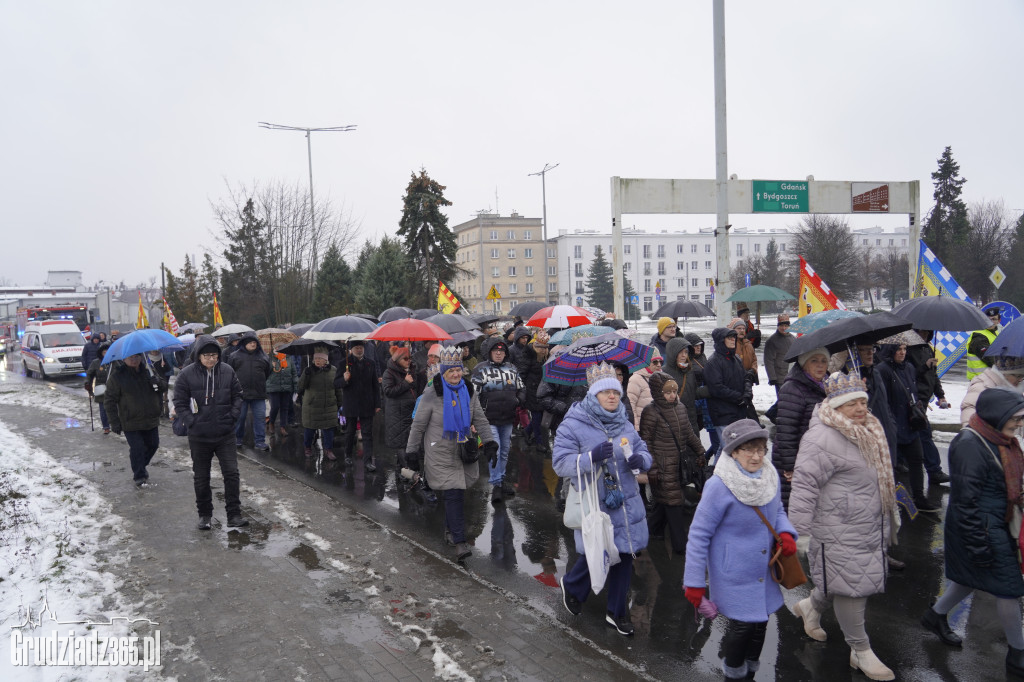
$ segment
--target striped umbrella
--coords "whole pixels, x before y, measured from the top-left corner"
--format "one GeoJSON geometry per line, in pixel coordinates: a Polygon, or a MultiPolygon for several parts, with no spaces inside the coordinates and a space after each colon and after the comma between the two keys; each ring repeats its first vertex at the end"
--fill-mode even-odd
{"type": "Polygon", "coordinates": [[[566,305],[556,305],[539,310],[524,324],[527,326],[547,329],[552,328],[565,328],[593,324],[594,319],[587,311],[579,307],[566,305]]]}
{"type": "Polygon", "coordinates": [[[570,344],[564,353],[544,365],[543,373],[545,380],[561,385],[577,385],[587,382],[586,371],[588,367],[602,362],[626,365],[631,372],[649,365],[654,351],[652,347],[623,337],[616,333],[610,333],[599,336],[579,339],[570,344]]]}

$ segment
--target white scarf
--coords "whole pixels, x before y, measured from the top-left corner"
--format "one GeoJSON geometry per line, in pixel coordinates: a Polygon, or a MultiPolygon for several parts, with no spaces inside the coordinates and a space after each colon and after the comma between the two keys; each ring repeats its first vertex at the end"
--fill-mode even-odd
{"type": "Polygon", "coordinates": [[[759,507],[768,504],[775,496],[779,490],[778,475],[774,467],[766,458],[763,462],[759,477],[754,477],[742,469],[738,461],[723,452],[715,467],[714,474],[724,482],[726,486],[740,502],[749,506],[759,507]]]}

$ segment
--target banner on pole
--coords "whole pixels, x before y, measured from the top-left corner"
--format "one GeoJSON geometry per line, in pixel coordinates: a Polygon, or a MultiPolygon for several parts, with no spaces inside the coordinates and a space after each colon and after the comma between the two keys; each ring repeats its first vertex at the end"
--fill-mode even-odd
{"type": "Polygon", "coordinates": [[[846,306],[842,303],[810,265],[800,255],[799,259],[800,269],[800,297],[798,303],[798,317],[802,317],[808,314],[838,309],[845,310],[846,306]]]}
{"type": "Polygon", "coordinates": [[[453,313],[462,305],[452,292],[439,279],[439,287],[437,303],[437,308],[440,313],[453,313]]]}
{"type": "Polygon", "coordinates": [[[145,311],[142,299],[141,291],[138,291],[138,308],[136,326],[135,324],[136,329],[144,329],[149,327],[148,318],[145,311]]]}
{"type": "Polygon", "coordinates": [[[213,299],[213,324],[215,330],[225,325],[223,319],[218,303],[216,291],[212,291],[213,299]]]}
{"type": "Polygon", "coordinates": [[[166,331],[176,336],[178,333],[179,325],[170,307],[165,298],[162,298],[165,312],[165,318],[167,325],[166,331]]]}
{"type": "MultiPolygon", "coordinates": [[[[950,296],[973,304],[968,294],[964,291],[925,243],[921,240],[915,291],[913,296],[950,296]]],[[[935,330],[932,342],[938,364],[936,368],[939,378],[966,354],[970,332],[935,330]]]]}

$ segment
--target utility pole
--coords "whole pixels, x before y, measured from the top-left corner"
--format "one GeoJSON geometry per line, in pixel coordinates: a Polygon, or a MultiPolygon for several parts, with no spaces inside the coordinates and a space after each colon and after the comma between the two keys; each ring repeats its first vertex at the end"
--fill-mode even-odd
{"type": "MultiPolygon", "coordinates": [[[[546,173],[561,165],[557,163],[553,165],[546,163],[543,169],[537,172],[528,174],[528,176],[540,176],[542,179],[542,223],[544,266],[544,277],[545,287],[544,300],[551,304],[550,295],[550,277],[548,263],[548,240],[547,231],[548,223],[546,217],[546,173]]],[[[557,291],[555,300],[553,304],[557,304],[557,291]]]]}
{"type": "Polygon", "coordinates": [[[717,323],[723,327],[731,319],[730,305],[727,299],[732,295],[731,270],[729,248],[729,217],[728,204],[729,184],[727,158],[726,74],[725,53],[725,19],[724,0],[714,0],[713,9],[714,81],[715,105],[715,138],[717,221],[715,231],[717,256],[717,285],[715,290],[716,302],[717,323]]]}

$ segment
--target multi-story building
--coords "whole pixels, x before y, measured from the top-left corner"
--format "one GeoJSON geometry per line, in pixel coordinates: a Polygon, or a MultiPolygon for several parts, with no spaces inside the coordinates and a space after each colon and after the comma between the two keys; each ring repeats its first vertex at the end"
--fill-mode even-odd
{"type": "MultiPolygon", "coordinates": [[[[641,312],[648,315],[666,301],[681,299],[697,300],[715,308],[714,282],[717,275],[717,247],[713,228],[703,228],[697,231],[673,231],[647,232],[637,229],[623,229],[623,267],[627,278],[637,293],[641,312]]],[[[561,303],[586,303],[585,284],[590,265],[599,245],[607,260],[611,262],[612,235],[594,230],[560,230],[557,238],[558,267],[557,292],[561,303]]],[[[775,239],[781,257],[787,259],[795,258],[790,248],[796,233],[787,228],[751,228],[735,227],[730,230],[730,261],[733,273],[742,272],[744,260],[752,256],[763,256],[770,241],[775,239]]],[[[859,247],[882,250],[893,248],[908,254],[908,228],[852,228],[855,244],[859,247]]]]}
{"type": "Polygon", "coordinates": [[[532,300],[557,302],[558,298],[558,280],[556,270],[556,245],[553,239],[545,246],[543,238],[543,227],[541,218],[527,218],[514,212],[508,216],[482,212],[471,220],[452,227],[458,246],[456,262],[462,271],[451,285],[460,297],[460,302],[470,312],[506,312],[518,302],[532,300]],[[496,301],[486,300],[492,285],[502,297],[496,301]]]}

